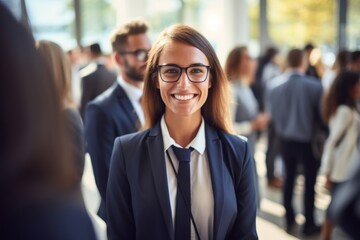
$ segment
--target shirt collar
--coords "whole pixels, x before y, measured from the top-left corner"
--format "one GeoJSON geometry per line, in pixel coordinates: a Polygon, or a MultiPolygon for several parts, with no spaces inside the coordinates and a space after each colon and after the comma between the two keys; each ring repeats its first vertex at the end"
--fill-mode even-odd
{"type": "MultiPolygon", "coordinates": [[[[190,148],[191,147],[201,154],[205,152],[206,143],[205,134],[205,128],[204,119],[202,118],[200,127],[195,137],[186,147],[186,148],[190,148]]],[[[170,136],[165,120],[164,115],[163,115],[160,123],[162,134],[164,146],[164,152],[172,146],[173,145],[182,148],[179,144],[176,143],[174,139],[170,136]]]]}
{"type": "Polygon", "coordinates": [[[119,76],[118,75],[117,81],[124,90],[129,98],[132,102],[139,102],[142,96],[143,91],[140,89],[130,84],[124,80],[119,76]]]}

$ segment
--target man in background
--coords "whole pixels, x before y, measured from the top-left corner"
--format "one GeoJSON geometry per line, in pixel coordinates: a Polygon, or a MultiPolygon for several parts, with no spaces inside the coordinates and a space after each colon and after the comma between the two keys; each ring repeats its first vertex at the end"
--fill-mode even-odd
{"type": "Polygon", "coordinates": [[[140,102],[142,96],[143,80],[146,66],[147,54],[151,47],[150,39],[147,35],[148,27],[144,20],[137,19],[128,22],[114,31],[111,40],[114,58],[116,63],[120,70],[116,84],[88,104],[85,115],[85,132],[87,143],[87,149],[90,155],[94,171],[95,181],[101,196],[101,202],[98,215],[106,221],[105,208],[106,191],[110,162],[114,141],[116,137],[138,131],[144,122],[144,116],[140,102]]]}
{"type": "Polygon", "coordinates": [[[320,115],[320,102],[322,94],[322,88],[321,83],[305,75],[306,65],[306,60],[303,51],[299,49],[294,49],[289,52],[287,59],[289,68],[288,71],[288,80],[277,86],[270,92],[270,107],[271,117],[275,126],[275,130],[281,140],[281,155],[283,159],[285,168],[285,177],[283,193],[283,200],[286,213],[286,227],[288,232],[291,232],[295,223],[295,213],[292,204],[294,185],[297,174],[297,166],[302,163],[305,179],[305,184],[304,207],[306,221],[303,230],[303,235],[310,235],[320,232],[320,227],[315,224],[314,217],[314,206],[315,192],[314,188],[319,164],[314,155],[311,144],[316,123],[321,122],[320,115]]]}
{"type": "Polygon", "coordinates": [[[102,93],[107,89],[115,82],[116,78],[116,74],[106,68],[105,62],[102,58],[102,52],[99,43],[94,43],[85,49],[85,52],[90,60],[90,62],[87,66],[80,70],[81,83],[81,87],[82,91],[80,103],[80,112],[84,121],[85,109],[87,104],[92,100],[102,93]]]}

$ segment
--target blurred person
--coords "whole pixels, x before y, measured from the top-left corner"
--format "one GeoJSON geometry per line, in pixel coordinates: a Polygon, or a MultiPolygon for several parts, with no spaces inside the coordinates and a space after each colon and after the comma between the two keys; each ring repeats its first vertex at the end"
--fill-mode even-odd
{"type": "Polygon", "coordinates": [[[350,55],[350,59],[349,70],[356,71],[360,71],[360,51],[358,50],[351,52],[350,55]]]}
{"type": "Polygon", "coordinates": [[[0,49],[5,60],[0,66],[0,93],[1,125],[0,172],[0,191],[2,195],[0,199],[0,239],[74,239],[95,239],[94,231],[91,222],[83,205],[72,197],[72,193],[78,186],[77,172],[69,146],[69,139],[67,135],[62,106],[54,84],[43,60],[36,50],[33,38],[2,4],[0,4],[0,29],[8,29],[2,32],[0,40],[0,49]]]}
{"type": "MultiPolygon", "coordinates": [[[[259,113],[259,109],[257,101],[250,87],[251,83],[253,82],[256,65],[245,46],[238,46],[231,50],[227,58],[224,69],[229,81],[231,82],[232,99],[231,104],[231,111],[234,130],[238,134],[246,136],[248,140],[249,147],[253,157],[255,150],[255,146],[257,139],[257,131],[265,129],[268,123],[268,118],[267,114],[259,113]]],[[[258,206],[260,203],[260,196],[256,166],[254,168],[258,206]]]]}
{"type": "Polygon", "coordinates": [[[275,58],[278,53],[277,49],[273,47],[269,47],[266,51],[264,55],[265,56],[260,57],[258,61],[258,65],[256,69],[255,80],[255,81],[252,85],[252,89],[256,98],[258,102],[260,111],[264,111],[264,90],[266,82],[267,82],[277,76],[281,73],[279,66],[275,63],[275,58]]]}
{"type": "Polygon", "coordinates": [[[297,171],[297,167],[300,163],[304,166],[305,183],[304,206],[306,220],[302,231],[305,236],[320,232],[320,227],[316,225],[314,218],[314,203],[315,193],[314,189],[319,163],[315,158],[311,143],[316,122],[321,122],[320,111],[320,101],[322,94],[322,87],[320,82],[312,79],[304,74],[306,69],[306,60],[303,51],[298,49],[292,49],[289,53],[287,59],[289,70],[289,78],[281,84],[275,87],[270,94],[270,106],[271,118],[274,123],[276,132],[281,139],[281,155],[284,162],[285,170],[285,176],[283,194],[286,213],[286,231],[291,232],[295,223],[295,214],[292,203],[294,184],[297,171]]]}
{"type": "Polygon", "coordinates": [[[85,154],[84,132],[84,128],[79,114],[75,107],[71,89],[72,85],[71,72],[71,68],[69,60],[66,54],[60,46],[53,42],[45,40],[36,41],[36,47],[41,56],[44,60],[46,66],[51,76],[49,81],[53,81],[60,101],[66,121],[66,128],[69,133],[72,142],[69,145],[74,160],[76,164],[77,174],[77,179],[79,188],[77,193],[81,199],[80,185],[82,176],[84,170],[85,154]]]}
{"type": "MultiPolygon", "coordinates": [[[[259,59],[259,63],[258,67],[256,71],[256,78],[255,78],[258,83],[260,90],[258,101],[260,105],[260,110],[269,113],[265,108],[266,103],[265,102],[266,87],[270,81],[281,74],[281,71],[279,67],[275,62],[275,59],[278,53],[277,49],[273,47],[269,47],[266,51],[265,55],[259,59]]],[[[282,187],[282,182],[281,178],[275,176],[275,161],[276,157],[280,154],[280,142],[277,137],[275,131],[273,124],[270,120],[269,122],[268,127],[268,143],[265,160],[267,172],[266,174],[267,178],[267,182],[269,187],[280,188],[282,187]]]]}
{"type": "Polygon", "coordinates": [[[334,63],[331,69],[332,70],[325,71],[325,72],[322,78],[322,84],[325,91],[329,90],[335,78],[342,72],[348,69],[349,65],[350,55],[349,51],[345,50],[340,50],[337,55],[334,63]]]}
{"type": "Polygon", "coordinates": [[[81,83],[79,74],[79,70],[83,67],[83,61],[81,49],[77,48],[72,48],[74,49],[71,49],[66,52],[69,59],[71,65],[72,87],[72,93],[74,101],[76,107],[80,107],[81,89],[81,83]]]}
{"type": "MultiPolygon", "coordinates": [[[[331,216],[333,216],[335,223],[340,225],[341,229],[347,233],[353,239],[357,239],[360,234],[360,210],[359,212],[360,206],[360,163],[358,160],[355,165],[356,166],[352,166],[353,172],[349,174],[349,179],[345,183],[338,187],[337,193],[332,200],[331,216]]],[[[360,141],[358,141],[358,156],[360,153],[360,147],[359,145],[360,141]]]]}
{"type": "Polygon", "coordinates": [[[105,61],[102,57],[102,52],[99,43],[94,43],[85,49],[85,53],[90,61],[90,63],[86,66],[80,70],[79,74],[81,78],[81,90],[80,113],[85,122],[85,110],[88,103],[102,93],[112,85],[113,85],[116,80],[116,74],[113,72],[107,69],[105,61]]]}
{"type": "Polygon", "coordinates": [[[105,203],[111,153],[112,153],[114,141],[116,137],[135,132],[140,129],[144,121],[143,111],[140,102],[142,95],[143,82],[146,65],[147,55],[151,47],[150,39],[147,35],[148,27],[147,23],[140,19],[134,19],[126,23],[115,30],[111,38],[114,58],[120,71],[115,84],[109,89],[88,104],[85,114],[85,133],[87,144],[87,150],[90,155],[94,171],[95,181],[101,196],[101,202],[98,213],[99,216],[106,221],[105,203]]]}
{"type": "MultiPolygon", "coordinates": [[[[326,96],[325,94],[323,109],[323,117],[326,123],[328,123],[330,128],[330,134],[326,141],[325,147],[322,159],[321,173],[325,175],[327,180],[326,185],[331,191],[332,199],[337,194],[337,190],[344,182],[348,180],[350,167],[354,166],[359,159],[357,144],[357,140],[359,136],[359,113],[357,107],[357,102],[360,98],[360,76],[359,72],[344,71],[338,75],[326,96]]],[[[331,239],[331,235],[333,224],[330,216],[327,214],[322,231],[322,239],[327,240],[331,239]]],[[[333,207],[331,202],[327,212],[333,207]]]]}
{"type": "Polygon", "coordinates": [[[307,65],[305,73],[308,76],[315,77],[313,78],[320,79],[319,73],[318,73],[316,68],[310,60],[311,55],[314,49],[314,45],[311,43],[309,43],[305,45],[304,50],[305,60],[306,58],[307,63],[306,63],[307,65]]]}
{"type": "Polygon", "coordinates": [[[112,155],[107,195],[108,239],[258,239],[256,231],[256,207],[253,162],[248,144],[243,138],[231,134],[231,123],[228,112],[228,82],[214,51],[210,43],[197,31],[185,25],[175,25],[162,32],[150,52],[145,76],[144,95],[142,101],[146,118],[145,131],[116,138],[112,155]]]}
{"type": "Polygon", "coordinates": [[[256,65],[249,53],[247,48],[242,45],[231,50],[227,58],[224,68],[228,78],[230,81],[233,94],[232,108],[233,122],[234,128],[237,134],[241,134],[247,137],[252,154],[254,154],[255,145],[257,138],[257,131],[267,128],[268,118],[267,114],[260,114],[258,104],[254,95],[250,88],[251,83],[253,82],[256,65]]]}

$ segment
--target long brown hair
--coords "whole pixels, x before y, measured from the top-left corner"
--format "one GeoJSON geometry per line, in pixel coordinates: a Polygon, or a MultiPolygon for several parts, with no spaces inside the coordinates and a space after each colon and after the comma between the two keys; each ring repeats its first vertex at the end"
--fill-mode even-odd
{"type": "Polygon", "coordinates": [[[67,55],[59,45],[51,41],[45,40],[39,40],[36,44],[38,51],[43,58],[52,76],[51,78],[54,82],[60,98],[60,100],[64,108],[70,107],[74,107],[74,102],[72,92],[71,65],[67,55]]]}
{"type": "Polygon", "coordinates": [[[356,109],[356,100],[353,93],[355,85],[360,81],[360,73],[352,71],[344,71],[339,74],[335,79],[328,92],[324,95],[323,102],[323,109],[322,113],[324,121],[328,123],[330,119],[335,113],[337,109],[340,105],[346,105],[353,109],[356,109]]]}
{"type": "Polygon", "coordinates": [[[232,132],[229,110],[229,96],[230,98],[228,82],[217,57],[211,45],[206,38],[194,29],[188,26],[180,24],[177,24],[170,27],[162,32],[150,51],[144,81],[144,92],[142,102],[145,118],[145,128],[150,128],[157,122],[158,122],[165,111],[165,105],[161,98],[159,90],[156,87],[156,83],[158,76],[157,67],[160,56],[164,48],[172,41],[188,44],[197,48],[204,53],[208,60],[211,67],[210,72],[210,78],[212,82],[212,86],[209,90],[208,98],[202,108],[202,115],[207,123],[226,132],[232,132]]]}
{"type": "Polygon", "coordinates": [[[231,81],[239,79],[239,68],[241,60],[241,57],[247,49],[245,46],[238,46],[231,50],[227,58],[224,69],[227,77],[231,81]]]}
{"type": "Polygon", "coordinates": [[[13,17],[10,13],[0,6],[0,29],[8,28],[12,31],[4,31],[0,40],[0,46],[2,57],[7,60],[0,65],[0,110],[3,114],[0,120],[1,131],[0,166],[0,192],[4,193],[0,201],[0,212],[9,211],[19,201],[25,201],[19,196],[39,194],[38,189],[45,196],[51,192],[61,193],[70,191],[75,187],[76,173],[68,153],[68,148],[66,144],[68,140],[64,128],[64,123],[60,106],[54,84],[41,58],[35,48],[35,44],[32,37],[13,17]]]}

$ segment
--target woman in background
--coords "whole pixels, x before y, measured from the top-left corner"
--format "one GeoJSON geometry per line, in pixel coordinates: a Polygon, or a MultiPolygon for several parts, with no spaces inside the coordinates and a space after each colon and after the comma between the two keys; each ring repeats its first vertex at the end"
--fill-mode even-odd
{"type": "Polygon", "coordinates": [[[0,3],[0,29],[4,29],[0,39],[0,49],[3,60],[0,66],[0,109],[1,113],[0,124],[1,143],[0,152],[0,210],[1,214],[0,223],[0,239],[74,239],[95,239],[93,227],[84,207],[72,198],[72,193],[77,187],[77,173],[68,149],[68,138],[65,129],[61,107],[52,78],[37,51],[32,37],[18,21],[0,3]]]}
{"type": "MultiPolygon", "coordinates": [[[[322,160],[321,172],[325,175],[327,180],[326,184],[331,190],[333,198],[337,192],[337,188],[348,179],[349,174],[349,170],[359,159],[357,148],[357,140],[359,131],[358,127],[359,121],[359,115],[357,107],[357,102],[360,98],[360,76],[359,72],[345,71],[338,75],[324,99],[323,117],[325,122],[329,124],[330,134],[325,144],[322,160]]],[[[329,240],[331,237],[332,224],[329,213],[323,225],[322,236],[322,240],[329,240]]],[[[332,208],[331,202],[327,211],[332,208]]]]}
{"type": "Polygon", "coordinates": [[[83,173],[85,157],[84,138],[84,132],[82,120],[77,110],[76,110],[72,95],[71,68],[70,62],[66,54],[59,45],[53,42],[45,40],[41,40],[36,43],[37,50],[44,59],[44,61],[49,71],[51,76],[49,80],[53,81],[57,92],[56,96],[58,97],[66,119],[66,128],[71,137],[71,144],[69,144],[73,158],[75,161],[77,172],[77,181],[80,187],[81,178],[83,173]]]}
{"type": "Polygon", "coordinates": [[[231,103],[233,126],[236,133],[246,136],[248,139],[250,148],[253,155],[257,137],[257,131],[265,129],[267,126],[269,119],[268,115],[264,113],[259,113],[259,107],[255,97],[249,85],[253,82],[256,67],[255,63],[252,59],[246,47],[242,46],[243,47],[235,47],[228,55],[224,69],[231,84],[231,88],[233,95],[233,99],[231,103]]]}

